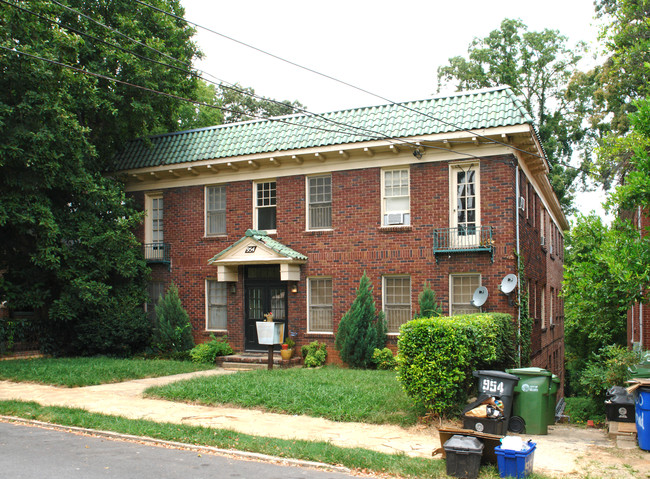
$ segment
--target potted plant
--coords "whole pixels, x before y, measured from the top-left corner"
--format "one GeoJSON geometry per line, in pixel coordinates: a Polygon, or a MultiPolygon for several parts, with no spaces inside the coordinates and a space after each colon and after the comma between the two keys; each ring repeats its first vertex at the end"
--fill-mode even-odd
{"type": "Polygon", "coordinates": [[[287,338],[283,344],[282,343],[282,348],[280,352],[283,360],[289,360],[293,355],[293,349],[295,345],[295,343],[291,337],[287,337],[287,338]]]}

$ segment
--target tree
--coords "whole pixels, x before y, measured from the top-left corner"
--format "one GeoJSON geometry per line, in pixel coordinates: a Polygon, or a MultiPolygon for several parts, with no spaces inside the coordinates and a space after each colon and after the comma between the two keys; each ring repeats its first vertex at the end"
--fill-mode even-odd
{"type": "MultiPolygon", "coordinates": [[[[636,111],[635,101],[647,97],[650,93],[650,15],[650,3],[646,1],[628,0],[599,0],[595,2],[597,15],[604,23],[601,30],[600,38],[604,41],[607,58],[604,63],[586,73],[578,75],[572,80],[571,88],[588,91],[585,102],[589,107],[584,112],[592,130],[598,130],[597,140],[607,136],[619,137],[627,134],[630,128],[629,114],[636,111]]],[[[629,158],[625,150],[611,151],[607,154],[599,154],[591,169],[593,178],[606,189],[624,181],[626,174],[630,171],[629,158]]],[[[607,138],[604,143],[612,143],[607,138]]]]}
{"type": "Polygon", "coordinates": [[[192,330],[188,315],[181,303],[177,286],[173,282],[163,297],[161,297],[155,307],[157,326],[154,333],[153,342],[153,346],[160,351],[166,353],[171,353],[187,351],[194,347],[194,342],[192,334],[192,330]]]}
{"type": "Polygon", "coordinates": [[[425,282],[423,290],[418,296],[418,303],[421,311],[416,316],[416,318],[423,318],[441,316],[443,312],[441,307],[436,300],[436,294],[431,288],[429,283],[425,282]]]}
{"type": "MultiPolygon", "coordinates": [[[[40,311],[44,317],[43,346],[62,353],[129,353],[147,344],[150,331],[142,309],[148,272],[140,247],[132,232],[142,219],[126,198],[121,183],[105,175],[116,150],[126,138],[141,136],[157,128],[176,129],[177,100],[46,62],[40,58],[178,96],[189,96],[196,85],[192,75],[141,58],[150,57],[162,62],[171,61],[143,46],[147,45],[189,64],[198,53],[191,39],[193,31],[183,23],[123,0],[69,0],[63,4],[37,0],[4,5],[0,12],[0,131],[0,298],[11,309],[40,311]],[[140,45],[126,39],[118,31],[140,41],[140,45]]],[[[153,0],[153,4],[182,16],[183,11],[178,0],[153,0]]]]}
{"type": "Polygon", "coordinates": [[[449,65],[438,68],[438,90],[445,84],[454,84],[458,90],[507,85],[511,87],[516,95],[523,99],[523,106],[535,121],[551,167],[550,177],[551,183],[562,205],[568,208],[573,202],[572,184],[577,176],[577,171],[565,168],[562,164],[570,158],[575,145],[585,135],[581,117],[573,114],[566,93],[567,85],[585,48],[582,42],[571,48],[567,44],[567,39],[556,30],[530,31],[520,20],[504,19],[499,29],[493,31],[483,39],[475,38],[468,48],[468,59],[458,56],[449,59],[449,65]]]}
{"type": "Polygon", "coordinates": [[[384,349],[386,342],[386,327],[383,312],[377,313],[375,303],[372,294],[372,284],[364,271],[356,293],[356,297],[348,311],[341,320],[336,334],[335,345],[340,354],[341,359],[353,368],[369,368],[374,365],[373,358],[374,349],[384,349]]]}

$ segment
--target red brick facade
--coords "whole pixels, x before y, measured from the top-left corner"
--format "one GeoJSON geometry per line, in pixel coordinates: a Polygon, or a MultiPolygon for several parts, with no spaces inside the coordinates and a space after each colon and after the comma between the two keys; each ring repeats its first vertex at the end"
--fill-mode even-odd
{"type": "MultiPolygon", "coordinates": [[[[517,216],[519,220],[519,245],[524,265],[525,289],[530,288],[530,313],[534,318],[532,345],[533,365],[547,368],[563,377],[563,307],[558,294],[561,286],[563,254],[562,235],[513,154],[480,158],[480,225],[493,228],[494,252],[467,252],[433,256],[433,229],[450,227],[450,165],[448,161],[416,162],[409,164],[410,226],[381,227],[381,170],[370,161],[364,169],[331,170],[332,198],[332,229],[323,231],[306,231],[306,175],[277,176],[277,232],[273,238],[309,258],[301,267],[297,293],[288,292],[288,328],[297,335],[298,346],[316,340],[327,342],[331,361],[339,362],[333,345],[334,334],[311,334],[307,332],[307,278],[325,276],[332,277],[334,332],[340,319],[353,301],[360,277],[365,271],[373,283],[377,308],[382,309],[382,277],[388,275],[406,275],[410,276],[412,313],[417,313],[418,297],[425,281],[429,281],[446,315],[450,306],[450,274],[477,273],[490,294],[483,311],[510,313],[517,322],[518,310],[498,288],[505,275],[517,272],[517,216]],[[517,176],[521,181],[520,197],[527,198],[522,206],[517,195],[517,176]],[[545,220],[545,245],[540,241],[542,216],[545,220]],[[546,304],[542,307],[541,290],[546,304]],[[550,252],[551,237],[554,251],[550,252]],[[542,321],[542,310],[547,317],[542,321]]],[[[215,183],[161,189],[164,201],[164,241],[170,244],[171,263],[152,265],[152,280],[177,283],[183,305],[191,317],[195,339],[200,342],[210,337],[206,327],[206,280],[216,278],[216,267],[208,264],[208,260],[244,236],[246,230],[253,228],[253,180],[225,182],[227,235],[209,238],[205,234],[205,186],[215,183]]],[[[244,351],[244,284],[243,267],[239,267],[239,281],[228,289],[227,332],[230,343],[236,351],[244,351]]],[[[131,193],[144,208],[145,191],[131,193]]],[[[388,346],[396,348],[396,336],[391,335],[388,346]]],[[[137,234],[144,236],[143,227],[137,234]]]]}
{"type": "MultiPolygon", "coordinates": [[[[650,305],[641,303],[636,303],[628,310],[627,317],[627,343],[630,348],[639,343],[643,350],[650,350],[650,305]]],[[[639,231],[645,232],[649,231],[650,225],[650,218],[647,211],[638,208],[633,212],[628,212],[625,217],[633,221],[639,231]]],[[[643,294],[647,296],[648,292],[646,290],[643,294]]]]}

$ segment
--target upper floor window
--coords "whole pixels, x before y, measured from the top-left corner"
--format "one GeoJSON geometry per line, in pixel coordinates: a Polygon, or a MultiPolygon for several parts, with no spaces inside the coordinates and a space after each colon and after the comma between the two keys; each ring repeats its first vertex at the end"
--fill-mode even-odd
{"type": "Polygon", "coordinates": [[[332,278],[309,278],[308,285],[308,332],[313,333],[333,333],[333,309],[332,278]]]}
{"type": "Polygon", "coordinates": [[[481,286],[481,278],[480,274],[455,274],[450,276],[450,315],[469,314],[476,313],[480,310],[471,303],[475,290],[481,286]]]}
{"type": "Polygon", "coordinates": [[[206,236],[226,234],[226,188],[223,184],[219,186],[212,186],[206,187],[206,236]]]}
{"type": "Polygon", "coordinates": [[[463,163],[454,165],[450,169],[450,176],[452,198],[450,198],[451,214],[450,221],[451,227],[456,229],[458,238],[464,238],[464,242],[473,243],[470,239],[473,238],[478,241],[477,227],[480,226],[479,187],[480,178],[478,164],[476,163],[463,163]]]}
{"type": "Polygon", "coordinates": [[[332,226],[332,184],[330,175],[323,175],[321,176],[308,177],[307,182],[308,192],[307,196],[308,200],[308,230],[325,229],[330,229],[332,226]]]}
{"type": "Polygon", "coordinates": [[[163,197],[162,193],[150,193],[145,196],[145,208],[146,212],[145,231],[144,241],[145,245],[144,253],[147,260],[161,260],[165,257],[163,218],[164,211],[163,206],[163,197]]]}
{"type": "Polygon", "coordinates": [[[207,312],[206,329],[209,330],[223,331],[227,330],[227,283],[214,280],[207,280],[206,285],[207,312]]]}
{"type": "Polygon", "coordinates": [[[255,183],[255,194],[254,203],[255,207],[254,218],[254,229],[272,231],[276,231],[276,181],[267,181],[255,183]]]}
{"type": "Polygon", "coordinates": [[[403,169],[382,170],[382,211],[383,217],[382,222],[382,226],[404,225],[410,225],[410,206],[409,183],[409,168],[403,169]]]}
{"type": "Polygon", "coordinates": [[[387,276],[383,278],[383,308],[386,320],[388,333],[399,333],[400,326],[412,319],[411,312],[411,285],[409,276],[387,276]]]}

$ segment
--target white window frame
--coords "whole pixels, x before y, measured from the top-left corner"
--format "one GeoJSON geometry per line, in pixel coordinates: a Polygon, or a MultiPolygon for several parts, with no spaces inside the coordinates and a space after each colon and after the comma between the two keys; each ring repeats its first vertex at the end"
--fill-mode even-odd
{"type": "Polygon", "coordinates": [[[306,231],[316,231],[331,230],[333,218],[332,215],[332,178],[331,174],[325,174],[306,177],[306,200],[307,204],[306,213],[306,231]],[[329,201],[312,202],[312,180],[318,180],[320,179],[329,179],[329,201]],[[326,205],[329,204],[330,212],[330,218],[329,225],[325,226],[312,226],[312,206],[319,205],[326,205]]]}
{"type": "Polygon", "coordinates": [[[480,193],[481,189],[480,164],[478,161],[466,161],[462,162],[454,162],[449,164],[449,209],[449,223],[451,228],[456,228],[456,234],[450,236],[452,246],[471,246],[479,243],[480,236],[479,232],[481,225],[481,197],[480,193]],[[458,207],[458,177],[457,173],[461,171],[468,172],[473,170],[475,177],[474,182],[475,186],[474,197],[474,208],[475,216],[474,220],[475,230],[475,234],[460,234],[457,211],[458,207]]]}
{"type": "MultiPolygon", "coordinates": [[[[387,168],[381,170],[381,223],[382,227],[406,226],[410,226],[411,222],[410,199],[410,168],[406,167],[400,167],[398,168],[387,168]],[[389,186],[386,179],[388,173],[393,174],[396,172],[406,172],[406,195],[402,194],[397,195],[391,194],[387,194],[387,187],[394,187],[394,182],[389,186]],[[406,209],[401,209],[389,210],[387,204],[389,200],[394,198],[395,199],[403,198],[407,199],[408,204],[406,209]],[[401,222],[388,222],[389,214],[401,215],[401,222]]],[[[400,184],[399,187],[402,188],[405,186],[400,184]]]]}
{"type": "MultiPolygon", "coordinates": [[[[455,315],[454,304],[461,305],[467,305],[462,307],[464,309],[473,308],[471,312],[467,312],[459,313],[457,314],[471,314],[480,312],[480,308],[473,306],[469,301],[466,303],[454,303],[454,279],[464,277],[478,277],[478,283],[475,289],[482,286],[482,275],[479,273],[453,273],[449,275],[449,316],[455,315]]],[[[473,290],[471,295],[470,293],[470,301],[473,296],[473,290]]]]}
{"type": "Polygon", "coordinates": [[[205,325],[206,331],[227,332],[228,313],[227,309],[228,303],[228,290],[226,282],[220,282],[215,278],[208,278],[205,282],[205,302],[206,308],[205,325]],[[210,328],[210,312],[212,308],[219,308],[225,311],[226,326],[223,329],[219,328],[210,328]],[[217,303],[216,301],[212,301],[210,294],[211,290],[210,288],[211,284],[216,284],[221,289],[223,289],[223,298],[225,298],[225,303],[217,303]]]}
{"type": "Polygon", "coordinates": [[[400,326],[412,319],[412,303],[411,299],[412,295],[412,284],[410,275],[388,275],[382,277],[382,307],[385,317],[387,329],[387,333],[390,335],[399,335],[399,327],[397,331],[390,331],[389,311],[391,307],[395,307],[396,309],[405,310],[408,306],[408,312],[406,321],[400,323],[400,326]],[[408,297],[408,302],[396,303],[388,303],[389,289],[388,283],[392,280],[396,280],[398,279],[403,280],[408,279],[409,286],[408,297]]]}
{"type": "Polygon", "coordinates": [[[550,288],[549,297],[550,302],[549,307],[549,326],[553,327],[554,323],[554,303],[555,289],[552,287],[550,288]]]}
{"type": "Polygon", "coordinates": [[[333,325],[334,321],[333,296],[333,281],[332,277],[326,276],[320,276],[316,277],[309,277],[307,281],[308,294],[307,295],[307,334],[326,334],[333,335],[334,333],[333,325]],[[329,309],[331,312],[332,321],[331,330],[328,331],[324,330],[316,330],[312,328],[312,308],[329,309]],[[331,303],[312,304],[312,290],[313,286],[316,281],[329,281],[331,303]]]}
{"type": "Polygon", "coordinates": [[[541,318],[542,320],[541,329],[545,329],[547,327],[546,324],[546,316],[545,293],[546,285],[544,285],[541,289],[541,296],[540,300],[541,302],[541,318]]]}
{"type": "Polygon", "coordinates": [[[266,179],[262,180],[253,182],[253,229],[260,229],[258,219],[259,209],[274,207],[276,212],[275,224],[275,228],[266,230],[270,234],[275,234],[277,231],[277,183],[276,179],[266,179]],[[275,183],[275,201],[273,205],[262,206],[258,206],[258,185],[267,183],[275,183]]]}
{"type": "Polygon", "coordinates": [[[207,185],[205,189],[204,201],[205,205],[205,237],[219,236],[227,235],[227,223],[226,219],[227,209],[226,185],[207,185]],[[218,216],[223,215],[223,230],[221,231],[211,232],[211,225],[213,221],[219,222],[218,216]],[[211,195],[216,193],[219,197],[214,201],[217,203],[222,203],[222,208],[210,209],[211,203],[211,195]]]}
{"type": "Polygon", "coordinates": [[[164,242],[164,204],[162,192],[151,192],[145,194],[145,211],[146,215],[144,243],[160,243],[164,242]],[[160,237],[154,239],[155,234],[154,221],[157,221],[154,217],[154,209],[158,207],[157,202],[162,201],[160,211],[161,215],[158,221],[160,221],[160,237]]]}

